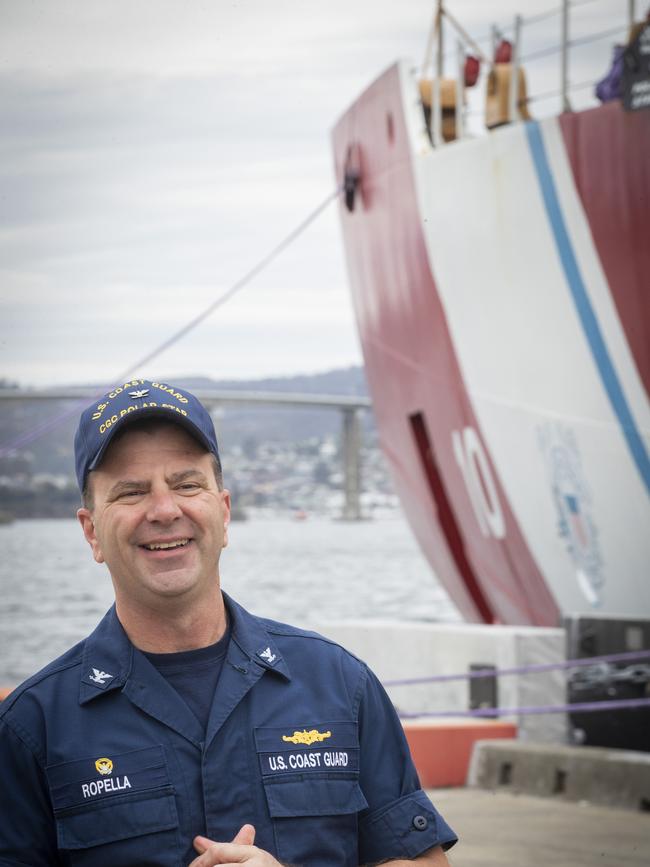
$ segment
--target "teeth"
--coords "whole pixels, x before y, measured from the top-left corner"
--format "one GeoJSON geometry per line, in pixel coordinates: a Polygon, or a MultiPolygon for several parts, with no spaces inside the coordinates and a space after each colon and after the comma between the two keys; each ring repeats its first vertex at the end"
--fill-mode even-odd
{"type": "Polygon", "coordinates": [[[175,540],[177,541],[165,542],[154,543],[143,545],[149,550],[157,550],[168,549],[185,546],[189,541],[188,539],[175,540]]]}

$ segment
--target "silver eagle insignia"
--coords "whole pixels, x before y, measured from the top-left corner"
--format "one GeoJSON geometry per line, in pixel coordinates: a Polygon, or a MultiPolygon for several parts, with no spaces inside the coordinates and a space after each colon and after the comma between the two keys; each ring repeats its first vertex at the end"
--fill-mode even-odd
{"type": "Polygon", "coordinates": [[[112,678],[113,675],[97,669],[93,667],[93,674],[89,675],[89,679],[94,682],[103,685],[106,683],[106,678],[112,678]]]}

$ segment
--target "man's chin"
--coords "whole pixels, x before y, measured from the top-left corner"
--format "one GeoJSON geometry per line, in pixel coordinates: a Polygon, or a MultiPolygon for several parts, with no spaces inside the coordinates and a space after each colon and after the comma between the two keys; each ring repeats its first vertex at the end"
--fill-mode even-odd
{"type": "Polygon", "coordinates": [[[170,570],[146,576],[142,583],[154,597],[173,599],[186,596],[196,592],[198,581],[195,575],[188,574],[183,570],[170,570]]]}

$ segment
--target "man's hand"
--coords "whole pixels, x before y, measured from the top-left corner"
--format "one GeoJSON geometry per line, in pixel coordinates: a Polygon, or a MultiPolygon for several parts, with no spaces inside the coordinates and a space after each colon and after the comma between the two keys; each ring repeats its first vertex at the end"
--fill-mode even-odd
{"type": "Polygon", "coordinates": [[[207,838],[200,836],[195,837],[193,844],[200,856],[191,862],[190,867],[215,867],[215,865],[229,865],[245,863],[251,867],[281,867],[278,861],[268,853],[254,846],[255,828],[247,824],[242,827],[231,843],[224,843],[212,841],[207,838]]]}

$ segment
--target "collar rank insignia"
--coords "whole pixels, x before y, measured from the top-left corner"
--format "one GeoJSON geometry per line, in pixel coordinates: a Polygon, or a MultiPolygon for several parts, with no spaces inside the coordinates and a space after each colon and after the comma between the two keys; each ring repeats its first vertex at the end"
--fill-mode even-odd
{"type": "Polygon", "coordinates": [[[97,684],[104,686],[107,684],[107,678],[113,678],[113,675],[103,671],[93,668],[93,673],[88,676],[90,680],[97,684]]]}
{"type": "Polygon", "coordinates": [[[272,652],[271,648],[267,646],[266,648],[258,652],[258,656],[270,664],[274,663],[277,657],[277,655],[272,652]]]}
{"type": "Polygon", "coordinates": [[[293,736],[282,736],[282,741],[297,744],[311,745],[316,742],[321,742],[328,738],[332,735],[331,731],[327,731],[322,733],[315,729],[308,731],[304,729],[301,731],[294,731],[293,736]]]}
{"type": "Polygon", "coordinates": [[[146,397],[149,393],[149,389],[140,389],[129,392],[129,397],[134,399],[138,399],[146,397]]]}

